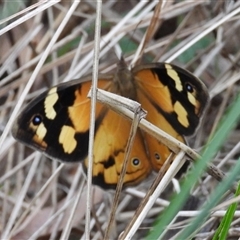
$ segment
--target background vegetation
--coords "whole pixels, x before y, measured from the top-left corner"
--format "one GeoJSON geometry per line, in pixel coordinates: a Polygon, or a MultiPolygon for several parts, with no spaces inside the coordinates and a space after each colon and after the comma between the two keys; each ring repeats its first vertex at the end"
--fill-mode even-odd
{"type": "MultiPolygon", "coordinates": [[[[190,147],[204,156],[184,179],[181,185],[176,179],[171,183],[149,211],[140,226],[134,232],[133,239],[147,238],[154,239],[236,239],[240,236],[239,225],[238,195],[229,190],[239,177],[239,144],[240,134],[238,121],[239,115],[239,82],[240,77],[239,62],[240,23],[239,19],[240,5],[238,1],[150,1],[119,1],[105,0],[102,7],[100,64],[98,72],[114,72],[118,59],[116,52],[120,48],[129,64],[135,65],[136,61],[131,62],[133,58],[140,59],[141,63],[163,61],[171,62],[189,70],[202,80],[208,87],[211,99],[200,127],[194,136],[188,139],[190,147]],[[154,10],[157,4],[163,4],[156,22],[157,30],[143,48],[143,57],[137,51],[152,19],[154,10]],[[220,182],[207,174],[205,164],[209,160],[227,175],[226,181],[220,182]],[[183,189],[179,195],[173,194],[183,189]]],[[[51,161],[39,153],[33,151],[14,140],[9,133],[12,122],[16,117],[15,105],[24,100],[23,106],[45,89],[58,83],[91,74],[92,70],[92,54],[97,6],[95,1],[80,1],[72,3],[68,1],[20,1],[14,2],[0,1],[0,103],[0,130],[2,134],[0,141],[0,159],[1,163],[0,174],[0,230],[2,239],[85,239],[84,230],[85,226],[86,194],[85,179],[78,164],[68,164],[59,166],[59,162],[51,161]],[[73,221],[69,224],[69,218],[76,195],[81,192],[79,203],[74,211],[73,221]],[[60,36],[56,37],[61,29],[60,36]]],[[[141,184],[124,190],[121,195],[114,224],[111,230],[111,239],[116,239],[128,225],[154,178],[155,174],[141,184]]],[[[91,239],[103,239],[112,203],[113,193],[94,187],[93,204],[91,224],[91,239]]]]}

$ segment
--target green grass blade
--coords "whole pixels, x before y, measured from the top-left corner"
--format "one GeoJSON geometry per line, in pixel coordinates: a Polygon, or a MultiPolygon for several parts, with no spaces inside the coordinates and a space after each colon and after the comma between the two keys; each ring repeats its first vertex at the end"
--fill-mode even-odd
{"type": "MultiPolygon", "coordinates": [[[[176,215],[179,210],[183,205],[188,196],[189,192],[191,188],[197,181],[199,176],[201,175],[205,168],[207,163],[211,160],[216,153],[223,144],[231,130],[234,127],[240,116],[239,105],[240,107],[240,96],[239,94],[233,104],[229,108],[227,113],[221,122],[218,129],[212,138],[208,145],[204,150],[202,154],[202,158],[196,162],[195,167],[183,183],[181,192],[173,198],[169,206],[161,215],[156,222],[154,227],[152,231],[150,231],[146,239],[158,239],[160,235],[169,224],[176,215]]],[[[229,188],[236,177],[236,170],[239,174],[240,165],[239,161],[237,165],[233,170],[233,173],[225,180],[225,184],[218,185],[218,187],[214,194],[212,194],[212,200],[207,204],[205,208],[202,212],[189,227],[185,229],[182,233],[180,237],[182,239],[187,239],[189,235],[193,233],[201,221],[208,215],[210,210],[220,199],[223,193],[229,188]]]]}
{"type": "MultiPolygon", "coordinates": [[[[233,217],[238,205],[238,203],[234,203],[230,205],[227,211],[218,228],[213,237],[213,240],[226,239],[231,223],[233,219],[233,217]]],[[[240,192],[240,185],[239,183],[235,196],[239,196],[240,192]]]]}
{"type": "Polygon", "coordinates": [[[235,179],[238,177],[240,169],[240,158],[237,162],[236,166],[234,166],[232,171],[230,172],[228,177],[220,184],[218,185],[216,189],[211,195],[207,204],[205,204],[201,212],[192,222],[182,233],[179,237],[181,239],[188,239],[188,238],[203,222],[210,214],[211,213],[211,209],[221,200],[221,198],[225,192],[229,189],[235,179]]]}

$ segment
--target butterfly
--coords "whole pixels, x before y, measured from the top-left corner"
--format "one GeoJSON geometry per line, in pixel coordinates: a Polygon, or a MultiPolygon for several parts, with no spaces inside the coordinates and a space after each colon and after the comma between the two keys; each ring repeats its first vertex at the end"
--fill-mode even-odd
{"type": "MultiPolygon", "coordinates": [[[[119,63],[115,75],[99,75],[98,88],[138,101],[148,113],[146,119],[181,142],[186,143],[184,137],[194,133],[199,123],[209,98],[207,89],[203,82],[186,70],[169,63],[154,63],[137,66],[130,70],[122,58],[119,63]]],[[[91,86],[91,76],[82,79],[60,84],[51,88],[43,93],[27,105],[17,118],[13,126],[12,133],[15,138],[26,145],[37,150],[41,151],[51,158],[66,162],[83,162],[83,167],[86,172],[88,165],[88,152],[90,109],[90,100],[87,96],[91,86]]],[[[115,188],[119,179],[130,129],[131,122],[98,102],[96,108],[95,130],[94,141],[93,183],[105,189],[115,188]]],[[[159,141],[139,129],[137,132],[124,179],[124,186],[135,185],[147,177],[151,171],[159,171],[171,152],[169,148],[159,141]]]]}

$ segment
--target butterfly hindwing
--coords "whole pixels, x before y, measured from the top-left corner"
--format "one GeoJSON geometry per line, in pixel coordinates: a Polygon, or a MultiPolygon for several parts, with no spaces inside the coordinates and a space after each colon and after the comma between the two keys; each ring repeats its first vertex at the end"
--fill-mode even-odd
{"type": "MultiPolygon", "coordinates": [[[[95,136],[94,147],[93,152],[94,152],[93,175],[93,183],[100,185],[105,188],[115,188],[120,176],[121,171],[129,134],[131,126],[131,122],[127,119],[123,117],[108,108],[96,132],[95,136]]],[[[138,131],[136,135],[133,147],[131,151],[129,162],[127,166],[126,173],[124,177],[124,185],[132,185],[137,183],[141,180],[147,176],[151,169],[151,166],[147,154],[145,150],[144,142],[140,131],[138,131]]],[[[88,163],[88,159],[86,159],[84,165],[86,169],[88,163]]]]}

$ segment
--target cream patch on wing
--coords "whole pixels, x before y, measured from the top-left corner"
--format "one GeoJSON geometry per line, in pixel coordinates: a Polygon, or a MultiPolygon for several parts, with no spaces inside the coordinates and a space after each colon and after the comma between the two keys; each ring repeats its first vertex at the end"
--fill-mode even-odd
{"type": "Polygon", "coordinates": [[[75,138],[74,139],[75,133],[75,129],[69,126],[64,125],[61,129],[61,132],[59,136],[59,143],[62,144],[63,148],[65,153],[72,153],[75,149],[77,145],[77,142],[75,138]]]}
{"type": "Polygon", "coordinates": [[[43,123],[41,123],[37,128],[36,133],[39,138],[42,139],[44,138],[47,132],[47,130],[43,123]]]}
{"type": "Polygon", "coordinates": [[[165,64],[166,70],[167,70],[167,74],[175,81],[175,85],[176,89],[180,92],[183,90],[183,86],[178,74],[172,67],[171,65],[167,64],[165,64]]]}
{"type": "Polygon", "coordinates": [[[188,92],[188,96],[187,94],[189,102],[195,107],[195,114],[198,115],[199,113],[200,108],[200,104],[198,100],[196,99],[194,95],[188,92]]]}
{"type": "Polygon", "coordinates": [[[55,118],[57,114],[54,108],[55,103],[58,101],[59,97],[57,93],[57,88],[55,87],[49,90],[48,94],[45,99],[44,104],[45,111],[45,115],[47,118],[52,120],[55,119],[55,118]]]}
{"type": "Polygon", "coordinates": [[[41,123],[37,126],[31,123],[30,122],[29,128],[36,134],[38,138],[42,140],[45,136],[47,132],[47,129],[43,123],[43,122],[41,123]]]}
{"type": "Polygon", "coordinates": [[[195,96],[188,92],[187,95],[189,102],[193,104],[192,105],[196,106],[197,105],[195,96]]]}
{"type": "Polygon", "coordinates": [[[30,124],[30,128],[35,131],[35,135],[33,137],[33,141],[38,144],[38,146],[42,148],[43,149],[45,149],[47,147],[47,143],[44,141],[43,140],[47,133],[47,129],[43,123],[39,124],[41,125],[35,126],[32,124],[30,124]]]}
{"type": "Polygon", "coordinates": [[[189,128],[189,124],[188,117],[187,119],[188,114],[186,110],[178,100],[174,105],[174,111],[177,115],[178,116],[177,118],[178,120],[181,124],[182,125],[187,128],[188,126],[189,128]]]}

